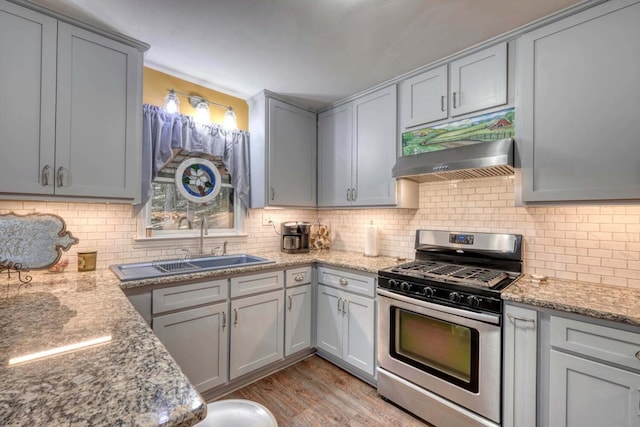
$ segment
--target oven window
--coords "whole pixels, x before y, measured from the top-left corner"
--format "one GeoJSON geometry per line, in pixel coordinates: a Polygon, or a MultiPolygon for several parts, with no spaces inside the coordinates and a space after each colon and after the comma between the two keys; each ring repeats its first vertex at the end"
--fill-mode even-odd
{"type": "Polygon", "coordinates": [[[393,335],[391,353],[393,357],[471,391],[477,392],[478,386],[478,331],[468,327],[444,321],[395,307],[392,307],[393,314],[391,318],[393,324],[391,330],[393,335]]]}

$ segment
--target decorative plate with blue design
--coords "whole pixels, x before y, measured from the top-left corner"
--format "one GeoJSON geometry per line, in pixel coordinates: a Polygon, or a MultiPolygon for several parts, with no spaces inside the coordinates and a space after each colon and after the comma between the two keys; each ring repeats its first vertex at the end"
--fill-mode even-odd
{"type": "Polygon", "coordinates": [[[188,200],[197,203],[205,203],[210,201],[218,195],[222,183],[220,174],[216,165],[212,162],[208,160],[200,158],[190,158],[182,162],[176,170],[175,177],[175,184],[180,194],[188,200]]]}

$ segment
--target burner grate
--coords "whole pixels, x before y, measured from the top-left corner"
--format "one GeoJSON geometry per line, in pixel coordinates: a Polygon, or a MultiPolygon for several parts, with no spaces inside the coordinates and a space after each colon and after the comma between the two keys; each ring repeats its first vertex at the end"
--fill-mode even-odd
{"type": "Polygon", "coordinates": [[[407,264],[392,268],[391,271],[397,273],[458,283],[492,288],[508,277],[508,274],[502,271],[483,268],[481,267],[472,267],[461,265],[444,263],[435,261],[422,260],[412,262],[407,264]]]}

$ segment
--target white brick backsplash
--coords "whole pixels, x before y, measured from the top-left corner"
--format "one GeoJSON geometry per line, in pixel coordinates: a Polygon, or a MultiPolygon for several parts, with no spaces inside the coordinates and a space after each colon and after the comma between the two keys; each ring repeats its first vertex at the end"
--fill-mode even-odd
{"type": "MultiPolygon", "coordinates": [[[[277,232],[281,222],[297,220],[313,222],[320,220],[331,227],[332,249],[363,252],[365,226],[371,222],[379,228],[378,247],[381,255],[413,258],[415,231],[422,228],[429,229],[518,233],[524,236],[525,272],[543,274],[557,278],[640,288],[640,205],[600,205],[521,207],[514,206],[514,181],[510,176],[437,183],[424,183],[419,186],[420,201],[419,209],[336,209],[330,210],[252,209],[244,219],[246,237],[229,238],[229,252],[234,253],[279,250],[280,238],[271,227],[262,227],[262,215],[266,212],[276,224],[277,232]]],[[[159,248],[134,247],[137,230],[136,218],[132,217],[131,206],[122,204],[15,201],[0,201],[0,213],[16,212],[22,214],[38,212],[58,214],[66,220],[68,228],[81,242],[64,255],[75,265],[77,251],[98,250],[98,266],[182,255],[180,248],[170,242],[159,248]]],[[[225,238],[207,240],[207,246],[218,247],[225,238]]],[[[196,248],[197,239],[184,247],[196,248]]]]}

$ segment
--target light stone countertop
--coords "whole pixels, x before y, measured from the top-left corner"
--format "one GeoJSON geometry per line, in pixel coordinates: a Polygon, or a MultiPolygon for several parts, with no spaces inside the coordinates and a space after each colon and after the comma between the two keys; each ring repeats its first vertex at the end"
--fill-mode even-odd
{"type": "Polygon", "coordinates": [[[32,286],[20,286],[15,274],[8,280],[6,273],[0,275],[0,378],[0,426],[190,426],[205,418],[207,406],[158,339],[135,310],[113,279],[113,273],[107,270],[79,273],[69,269],[64,273],[31,272],[32,286]],[[11,359],[88,340],[111,336],[110,341],[101,345],[24,363],[9,365],[11,359]]]}
{"type": "Polygon", "coordinates": [[[525,276],[502,292],[503,300],[516,302],[546,308],[579,314],[595,318],[614,321],[632,325],[640,326],[640,289],[629,288],[572,281],[568,281],[549,278],[544,282],[540,283],[532,280],[530,276],[525,276]]]}

